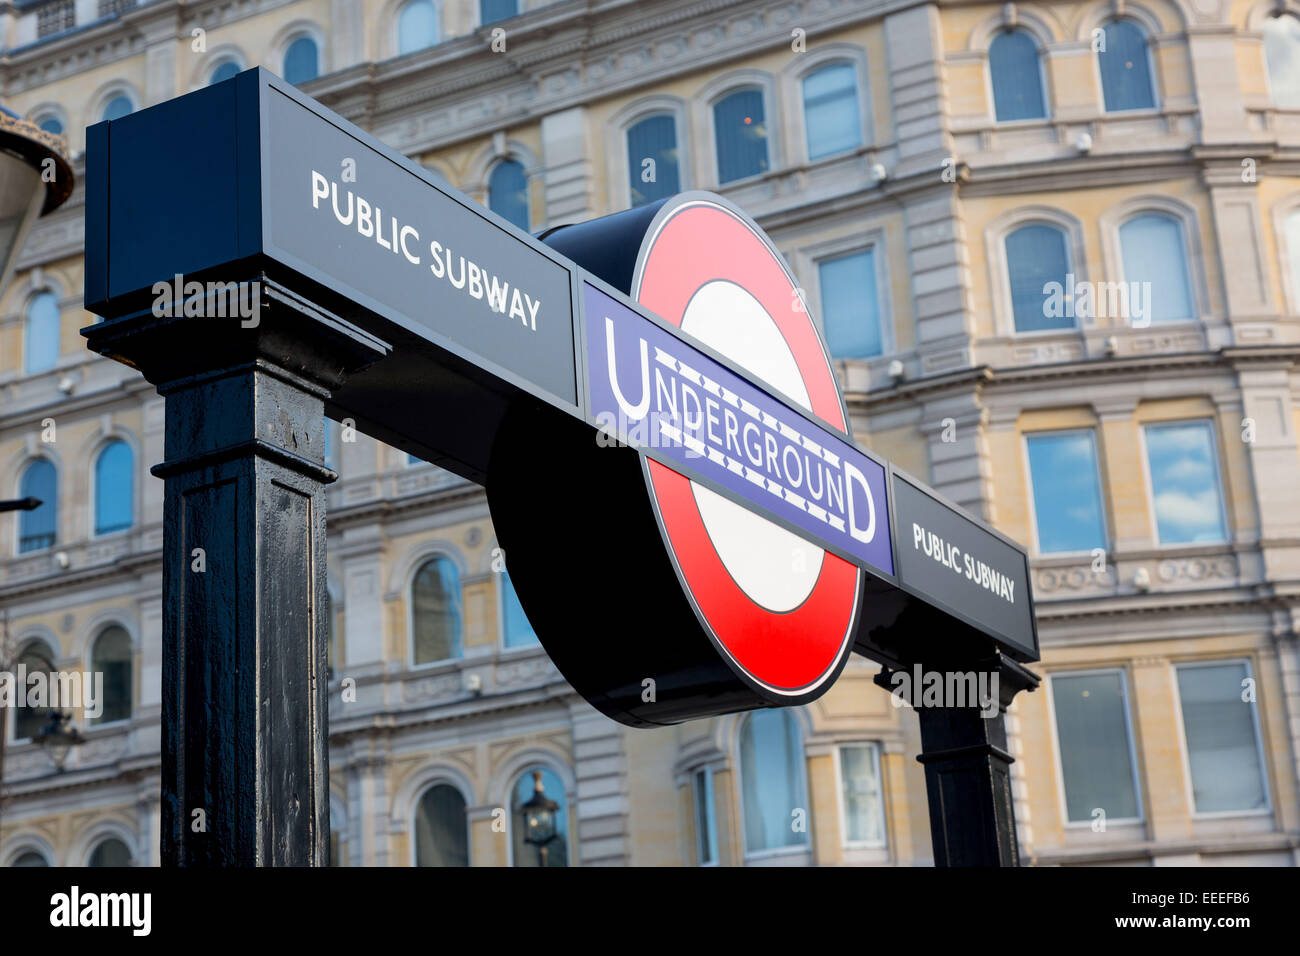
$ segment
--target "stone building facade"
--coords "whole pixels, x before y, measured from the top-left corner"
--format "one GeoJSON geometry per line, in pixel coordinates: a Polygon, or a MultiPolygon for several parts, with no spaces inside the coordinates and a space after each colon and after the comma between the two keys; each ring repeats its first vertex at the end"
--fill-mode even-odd
{"type": "MultiPolygon", "coordinates": [[[[6,105],[65,136],[83,172],[84,126],[182,94],[260,63],[531,232],[616,211],[671,187],[718,190],[752,214],[788,258],[827,334],[859,440],[1031,548],[1045,681],[1009,714],[1020,843],[1029,863],[1294,864],[1300,860],[1300,444],[1300,5],[1272,0],[1107,0],[1013,4],[900,0],[571,0],[547,4],[506,0],[39,0],[0,7],[0,73],[6,105]],[[1055,280],[1093,295],[1061,313],[1046,290],[1055,280]]],[[[330,742],[332,850],[342,865],[535,864],[519,833],[517,805],[540,782],[563,806],[563,846],[547,860],[575,864],[926,864],[932,861],[916,718],[870,682],[876,665],[855,659],[832,691],[810,706],[632,732],[602,717],[574,694],[530,635],[514,601],[480,488],[336,423],[330,424],[329,571],[332,611],[330,742]]],[[[163,401],[131,370],[88,354],[82,343],[83,192],[33,229],[0,305],[0,497],[48,488],[57,508],[0,517],[0,597],[11,660],[108,674],[120,712],[71,715],[86,737],[60,770],[26,734],[38,716],[7,712],[0,864],[157,863],[163,485],[148,472],[162,457],[163,401]]]]}

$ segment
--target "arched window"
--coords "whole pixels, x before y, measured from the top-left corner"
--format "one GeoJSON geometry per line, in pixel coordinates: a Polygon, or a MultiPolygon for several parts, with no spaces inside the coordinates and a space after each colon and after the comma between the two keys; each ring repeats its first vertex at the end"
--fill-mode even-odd
{"type": "Polygon", "coordinates": [[[631,205],[637,206],[673,195],[680,191],[679,157],[675,116],[671,113],[663,112],[644,117],[628,128],[626,133],[631,205]]]}
{"type": "Polygon", "coordinates": [[[18,512],[18,549],[20,553],[38,550],[53,546],[57,536],[57,472],[54,464],[47,459],[39,458],[30,463],[22,474],[19,487],[19,498],[34,497],[42,502],[40,506],[32,510],[18,512]]]}
{"type": "Polygon", "coordinates": [[[399,14],[397,23],[399,55],[414,52],[435,45],[439,42],[439,27],[436,8],[432,0],[412,0],[403,6],[399,14]]]}
{"type": "Polygon", "coordinates": [[[501,574],[504,644],[506,648],[530,645],[538,643],[538,637],[526,616],[508,573],[501,574]]]}
{"type": "MultiPolygon", "coordinates": [[[[567,835],[568,823],[568,810],[563,783],[555,773],[538,765],[520,774],[516,779],[511,798],[511,823],[514,865],[521,867],[563,867],[568,865],[569,848],[567,835]],[[528,842],[529,821],[526,817],[525,807],[537,794],[542,799],[552,801],[556,806],[553,813],[553,836],[542,845],[528,842]]],[[[538,833],[538,827],[531,832],[538,833]]]]}
{"type": "Polygon", "coordinates": [[[99,535],[127,529],[133,525],[134,479],[133,451],[125,441],[115,440],[106,445],[96,458],[95,473],[95,533],[99,535]]]}
{"type": "Polygon", "coordinates": [[[808,842],[806,826],[802,831],[793,826],[796,810],[807,811],[808,805],[804,783],[803,750],[797,723],[788,711],[780,709],[755,711],[744,718],[740,735],[740,765],[744,818],[745,846],[747,853],[801,846],[808,842]]]}
{"type": "MultiPolygon", "coordinates": [[[[14,740],[33,738],[42,729],[49,717],[49,708],[20,705],[14,707],[14,740]]],[[[29,678],[34,673],[52,674],[54,670],[54,654],[43,642],[34,641],[21,651],[17,662],[25,671],[29,678]]]]}
{"type": "Polygon", "coordinates": [[[513,160],[507,159],[496,163],[489,177],[489,208],[526,232],[530,227],[527,179],[522,164],[513,160]]]}
{"type": "Polygon", "coordinates": [[[209,77],[209,85],[213,85],[220,82],[233,78],[240,72],[240,67],[237,61],[230,59],[226,59],[215,66],[211,71],[209,77]]]}
{"type": "Polygon", "coordinates": [[[39,128],[55,135],[63,135],[64,129],[64,124],[58,116],[53,114],[44,114],[35,120],[39,128]]]}
{"type": "Polygon", "coordinates": [[[481,25],[487,25],[516,16],[519,12],[519,0],[480,0],[480,13],[481,25]]]}
{"type": "Polygon", "coordinates": [[[802,84],[805,128],[809,160],[813,160],[854,149],[862,144],[862,126],[858,100],[857,70],[851,63],[835,63],[821,68],[803,78],[802,84]]]}
{"type": "Polygon", "coordinates": [[[31,298],[27,308],[24,331],[24,370],[30,374],[45,371],[55,366],[60,355],[61,313],[57,296],[49,291],[42,291],[31,298]]]}
{"type": "Polygon", "coordinates": [[[761,174],[769,169],[770,161],[763,92],[760,88],[752,87],[734,91],[713,104],[713,114],[719,184],[723,184],[761,174]]]}
{"type": "Polygon", "coordinates": [[[1046,114],[1038,47],[1033,37],[1025,30],[1013,30],[1000,33],[990,45],[988,55],[996,118],[998,122],[1043,118],[1046,114]]]}
{"type": "Polygon", "coordinates": [[[1128,285],[1129,313],[1136,325],[1193,319],[1197,316],[1181,222],[1172,216],[1159,213],[1146,213],[1130,219],[1119,228],[1119,235],[1125,280],[1128,285]],[[1139,286],[1135,292],[1134,283],[1149,284],[1139,286]]]}
{"type": "Polygon", "coordinates": [[[459,576],[455,565],[446,557],[435,557],[422,564],[415,576],[412,586],[414,664],[420,664],[460,657],[462,651],[462,618],[459,576]]]}
{"type": "Polygon", "coordinates": [[[92,652],[92,672],[103,675],[102,710],[98,717],[91,718],[91,723],[106,723],[130,718],[132,711],[133,689],[133,674],[131,641],[127,632],[120,626],[113,625],[104,629],[95,640],[92,652]]]}
{"type": "Polygon", "coordinates": [[[1272,99],[1275,106],[1286,108],[1300,108],[1300,19],[1290,15],[1283,14],[1267,19],[1263,25],[1264,50],[1272,99]]]}
{"type": "Polygon", "coordinates": [[[132,859],[130,851],[123,841],[112,836],[99,842],[91,853],[88,863],[89,867],[127,867],[132,865],[132,859]]]}
{"type": "Polygon", "coordinates": [[[416,817],[416,865],[424,867],[463,867],[469,865],[468,824],[465,799],[455,787],[444,783],[426,789],[419,802],[416,817]]]}
{"type": "Polygon", "coordinates": [[[126,94],[120,94],[113,97],[105,106],[101,118],[103,120],[114,120],[122,118],[134,112],[134,106],[131,99],[126,94]]]}
{"type": "Polygon", "coordinates": [[[44,855],[34,850],[29,850],[22,853],[10,863],[10,867],[48,867],[51,865],[44,855]]]}
{"type": "Polygon", "coordinates": [[[1156,105],[1150,66],[1147,37],[1143,29],[1131,20],[1112,20],[1103,27],[1103,43],[1099,45],[1098,62],[1102,83],[1105,111],[1110,112],[1151,108],[1156,105]]]}
{"type": "Polygon", "coordinates": [[[1067,275],[1070,271],[1070,259],[1065,231],[1054,225],[1035,223],[1022,226],[1007,235],[1004,243],[1015,331],[1026,332],[1076,327],[1073,304],[1066,310],[1064,298],[1068,286],[1067,275]],[[1060,284],[1054,290],[1052,283],[1060,284]]]}
{"type": "Polygon", "coordinates": [[[309,36],[300,36],[291,42],[286,50],[284,60],[284,79],[292,84],[298,85],[314,79],[319,75],[319,51],[315,39],[309,36]]]}

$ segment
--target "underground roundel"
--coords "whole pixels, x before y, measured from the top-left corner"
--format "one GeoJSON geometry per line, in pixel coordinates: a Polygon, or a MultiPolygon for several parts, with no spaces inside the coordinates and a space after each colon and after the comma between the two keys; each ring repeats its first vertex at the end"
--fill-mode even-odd
{"type": "MultiPolygon", "coordinates": [[[[651,458],[644,458],[646,481],[672,559],[689,598],[712,640],[738,672],[774,698],[792,700],[814,697],[836,676],[852,641],[863,574],[856,566],[651,458]]],[[[632,298],[751,374],[788,402],[809,411],[837,429],[847,432],[847,416],[834,371],[801,293],[781,257],[748,219],[715,198],[686,195],[660,209],[641,246],[630,290],[632,298]]]]}

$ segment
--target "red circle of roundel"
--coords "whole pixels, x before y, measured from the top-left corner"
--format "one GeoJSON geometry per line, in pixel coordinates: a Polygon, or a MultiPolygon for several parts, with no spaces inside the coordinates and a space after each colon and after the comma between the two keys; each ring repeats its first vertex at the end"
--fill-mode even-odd
{"type": "MultiPolygon", "coordinates": [[[[832,673],[852,636],[860,584],[860,569],[836,555],[822,551],[821,570],[806,597],[793,609],[775,612],[756,603],[728,572],[701,514],[690,479],[656,461],[647,459],[647,482],[677,567],[694,603],[719,646],[747,676],[774,693],[796,697],[816,690],[832,673]]],[[[719,281],[733,282],[754,298],[774,323],[795,361],[814,414],[838,429],[848,430],[834,372],[790,274],[763,237],[749,223],[718,203],[700,199],[672,208],[641,247],[631,297],[680,328],[691,300],[704,285],[719,281]]]]}

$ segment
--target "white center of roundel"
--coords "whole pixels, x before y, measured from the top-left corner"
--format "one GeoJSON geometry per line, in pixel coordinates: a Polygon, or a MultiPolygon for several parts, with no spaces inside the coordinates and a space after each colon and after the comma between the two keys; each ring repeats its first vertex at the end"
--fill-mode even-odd
{"type": "MultiPolygon", "coordinates": [[[[825,551],[782,527],[693,481],[692,491],[706,529],[727,572],[750,599],[768,610],[781,613],[795,609],[809,596],[819,576],[825,551]]],[[[717,280],[700,287],[687,306],[681,328],[780,391],[793,402],[811,411],[811,402],[796,361],[773,319],[753,296],[734,282],[717,280]]]]}

